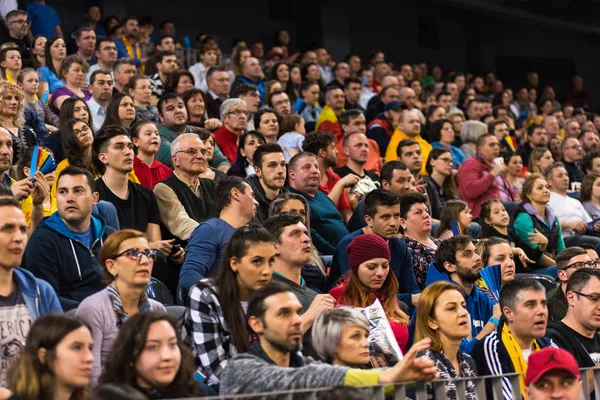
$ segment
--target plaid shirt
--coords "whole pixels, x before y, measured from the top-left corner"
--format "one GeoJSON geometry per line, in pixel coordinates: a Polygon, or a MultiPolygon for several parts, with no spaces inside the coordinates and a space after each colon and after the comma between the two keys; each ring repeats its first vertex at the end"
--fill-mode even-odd
{"type": "Polygon", "coordinates": [[[212,385],[218,385],[222,371],[226,367],[228,360],[238,352],[231,341],[231,334],[228,330],[223,311],[211,280],[202,280],[191,288],[189,294],[189,307],[186,312],[183,334],[184,341],[191,346],[198,371],[208,379],[208,383],[212,385]]]}

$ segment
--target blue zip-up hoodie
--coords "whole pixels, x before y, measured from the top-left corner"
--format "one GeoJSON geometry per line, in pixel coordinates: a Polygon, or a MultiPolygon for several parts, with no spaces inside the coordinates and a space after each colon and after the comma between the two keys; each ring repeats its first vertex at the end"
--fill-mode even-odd
{"type": "Polygon", "coordinates": [[[102,289],[100,282],[102,269],[98,261],[99,254],[104,240],[113,230],[107,226],[101,217],[91,216],[91,223],[93,238],[93,243],[91,249],[77,239],[63,221],[59,213],[55,212],[52,216],[44,218],[29,240],[25,254],[25,267],[36,276],[48,282],[57,294],[62,308],[66,311],[76,308],[82,300],[102,289]]]}
{"type": "Polygon", "coordinates": [[[473,291],[469,296],[456,282],[451,279],[449,275],[445,272],[440,271],[435,262],[431,262],[426,279],[426,287],[438,281],[446,281],[455,284],[465,296],[467,304],[467,309],[470,315],[471,325],[472,331],[471,335],[473,339],[469,341],[465,340],[461,343],[460,350],[468,354],[471,354],[473,347],[479,340],[475,338],[481,331],[493,314],[494,301],[489,296],[474,286],[473,291]]]}

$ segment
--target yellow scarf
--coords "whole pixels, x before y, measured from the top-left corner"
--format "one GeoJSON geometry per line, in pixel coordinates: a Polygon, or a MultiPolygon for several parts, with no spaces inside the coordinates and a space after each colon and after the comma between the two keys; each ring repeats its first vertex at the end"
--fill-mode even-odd
{"type": "MultiPolygon", "coordinates": [[[[122,38],[124,44],[127,52],[130,58],[132,59],[136,58],[141,61],[142,57],[141,51],[139,46],[136,45],[134,49],[133,45],[130,42],[125,35],[123,35],[122,38]]],[[[145,67],[144,65],[140,65],[140,70],[143,75],[145,67]]]]}
{"type": "MultiPolygon", "coordinates": [[[[520,373],[521,395],[527,400],[525,389],[525,373],[527,369],[527,363],[523,356],[521,348],[510,331],[507,324],[505,323],[502,329],[501,339],[506,348],[516,373],[520,373]]],[[[540,350],[539,344],[534,339],[532,348],[532,352],[536,352],[540,350]]]]}

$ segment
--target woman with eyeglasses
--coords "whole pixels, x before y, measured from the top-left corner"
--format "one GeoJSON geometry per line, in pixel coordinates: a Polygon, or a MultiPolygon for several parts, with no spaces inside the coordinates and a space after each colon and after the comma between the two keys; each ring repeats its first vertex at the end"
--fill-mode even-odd
{"type": "Polygon", "coordinates": [[[443,148],[434,148],[430,153],[427,160],[426,169],[428,175],[422,178],[436,190],[443,206],[449,201],[458,199],[458,190],[455,178],[453,172],[453,168],[454,162],[450,151],[443,148]]]}
{"type": "Polygon", "coordinates": [[[151,249],[147,240],[142,232],[127,229],[112,233],[104,243],[100,255],[100,262],[104,270],[104,280],[108,285],[105,289],[83,300],[77,309],[76,315],[91,325],[94,344],[94,363],[92,371],[92,383],[96,383],[102,371],[102,364],[108,355],[122,325],[130,317],[140,312],[149,311],[167,312],[162,304],[148,298],[146,290],[151,278],[153,265],[157,255],[156,250],[151,249]]]}

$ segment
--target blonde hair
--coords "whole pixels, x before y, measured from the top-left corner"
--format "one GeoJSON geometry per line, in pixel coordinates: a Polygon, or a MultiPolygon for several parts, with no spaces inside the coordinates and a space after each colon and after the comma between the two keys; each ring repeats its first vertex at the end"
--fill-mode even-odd
{"type": "Polygon", "coordinates": [[[24,113],[25,111],[24,94],[21,88],[17,84],[4,81],[0,83],[0,104],[6,95],[13,93],[15,94],[19,102],[16,115],[13,123],[17,128],[22,129],[25,123],[25,118],[24,113]]]}

